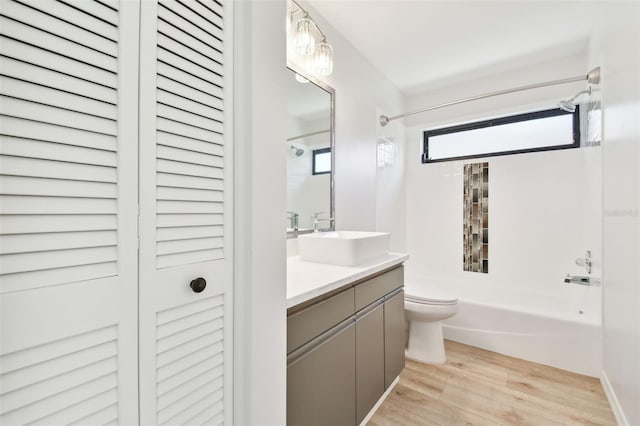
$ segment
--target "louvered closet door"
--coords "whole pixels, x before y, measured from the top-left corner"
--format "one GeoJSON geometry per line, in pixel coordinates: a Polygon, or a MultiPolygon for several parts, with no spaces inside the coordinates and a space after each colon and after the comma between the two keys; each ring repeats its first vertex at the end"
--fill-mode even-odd
{"type": "Polygon", "coordinates": [[[211,0],[168,0],[157,2],[143,2],[141,28],[141,92],[140,247],[140,337],[141,423],[166,425],[231,423],[232,277],[232,229],[230,103],[230,3],[211,0]],[[205,278],[206,290],[196,294],[189,283],[196,278],[205,278]]]}
{"type": "Polygon", "coordinates": [[[1,0],[0,35],[0,350],[0,422],[3,426],[27,424],[136,424],[138,420],[137,397],[137,87],[138,26],[139,4],[106,0],[95,1],[1,0]]]}

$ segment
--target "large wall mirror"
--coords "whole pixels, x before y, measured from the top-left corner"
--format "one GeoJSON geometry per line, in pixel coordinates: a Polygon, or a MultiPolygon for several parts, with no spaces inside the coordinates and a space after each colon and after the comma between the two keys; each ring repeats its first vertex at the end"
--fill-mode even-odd
{"type": "Polygon", "coordinates": [[[301,233],[311,232],[315,229],[323,230],[334,229],[334,213],[333,179],[334,123],[334,90],[325,84],[295,71],[290,67],[286,69],[287,75],[286,93],[287,103],[287,232],[289,237],[294,237],[301,233]]]}

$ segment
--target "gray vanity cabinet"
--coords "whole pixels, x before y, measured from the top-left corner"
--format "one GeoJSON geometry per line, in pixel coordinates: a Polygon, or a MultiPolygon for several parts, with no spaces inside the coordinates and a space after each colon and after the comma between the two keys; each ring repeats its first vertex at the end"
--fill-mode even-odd
{"type": "Polygon", "coordinates": [[[384,311],[384,334],[385,338],[384,347],[385,370],[384,387],[385,391],[400,373],[405,365],[405,345],[406,339],[405,332],[404,290],[401,288],[385,296],[384,311]]]}
{"type": "Polygon", "coordinates": [[[362,421],[404,367],[404,302],[402,289],[404,281],[402,266],[398,266],[347,285],[342,288],[290,308],[287,317],[287,426],[355,426],[362,421]]]}
{"type": "Polygon", "coordinates": [[[380,300],[359,312],[356,316],[356,423],[359,425],[384,392],[385,386],[384,374],[385,362],[384,319],[384,299],[380,300]]]}
{"type": "Polygon", "coordinates": [[[337,326],[315,340],[297,350],[288,357],[287,380],[287,425],[322,426],[330,425],[341,426],[353,426],[355,415],[355,353],[355,322],[352,318],[337,326]]]}

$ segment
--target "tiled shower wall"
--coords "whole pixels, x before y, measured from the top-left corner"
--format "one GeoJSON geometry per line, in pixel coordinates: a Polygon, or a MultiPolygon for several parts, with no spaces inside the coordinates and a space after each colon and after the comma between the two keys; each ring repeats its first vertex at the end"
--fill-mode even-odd
{"type": "Polygon", "coordinates": [[[488,162],[464,165],[463,178],[463,271],[488,273],[488,179],[489,175],[488,162]]]}

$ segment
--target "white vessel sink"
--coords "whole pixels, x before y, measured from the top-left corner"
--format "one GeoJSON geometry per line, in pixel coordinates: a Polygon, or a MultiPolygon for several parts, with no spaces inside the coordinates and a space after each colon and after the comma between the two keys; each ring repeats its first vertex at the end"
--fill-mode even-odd
{"type": "Polygon", "coordinates": [[[332,232],[322,232],[302,235],[298,236],[298,249],[301,260],[335,265],[348,266],[358,265],[371,259],[385,255],[388,251],[390,235],[388,233],[376,232],[348,231],[336,231],[332,232]]]}

